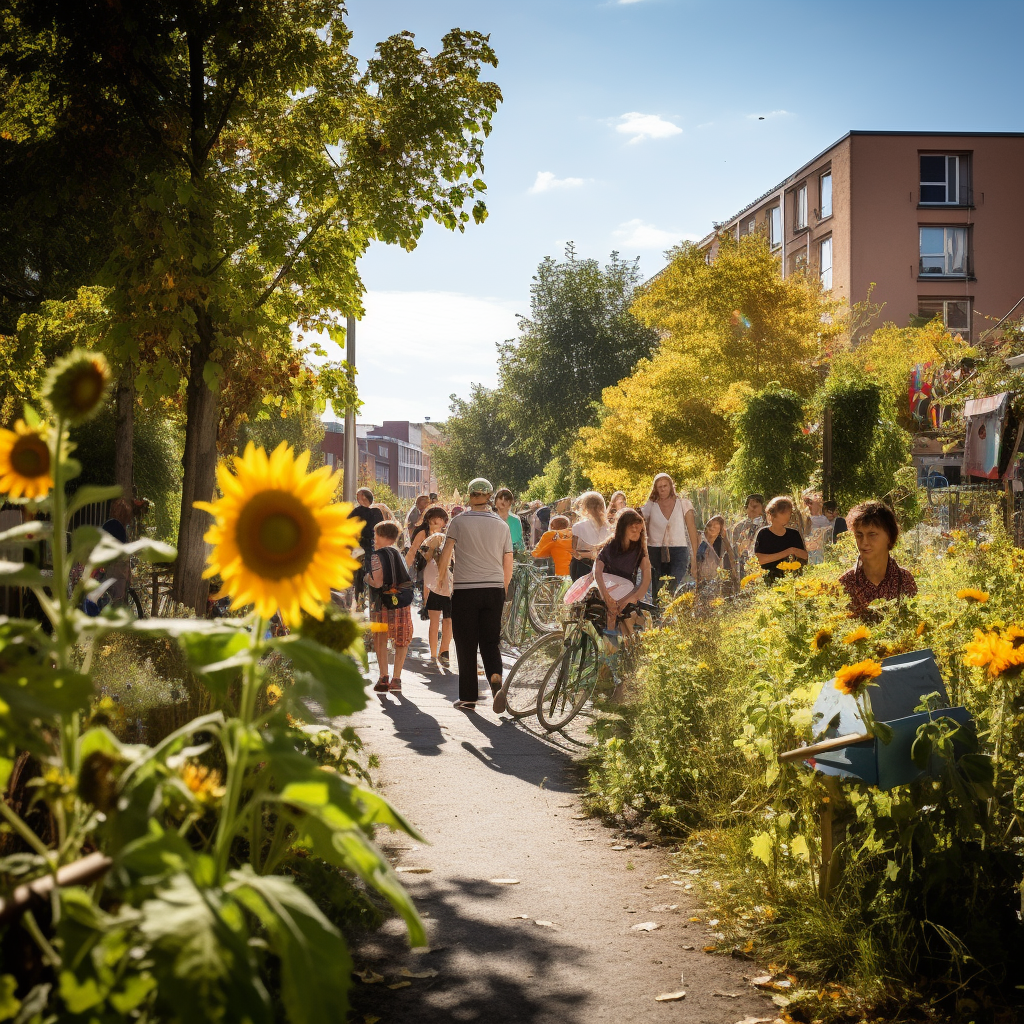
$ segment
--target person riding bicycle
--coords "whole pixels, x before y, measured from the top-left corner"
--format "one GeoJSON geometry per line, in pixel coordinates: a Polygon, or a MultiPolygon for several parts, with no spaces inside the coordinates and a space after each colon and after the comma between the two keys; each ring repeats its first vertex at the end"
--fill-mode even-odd
{"type": "MultiPolygon", "coordinates": [[[[627,606],[638,603],[646,594],[651,582],[651,563],[647,548],[645,522],[640,513],[633,508],[626,508],[617,517],[614,536],[600,551],[594,565],[594,578],[607,610],[608,631],[615,631],[620,627],[620,615],[627,606]]],[[[621,623],[625,636],[631,631],[627,621],[621,623]]]]}

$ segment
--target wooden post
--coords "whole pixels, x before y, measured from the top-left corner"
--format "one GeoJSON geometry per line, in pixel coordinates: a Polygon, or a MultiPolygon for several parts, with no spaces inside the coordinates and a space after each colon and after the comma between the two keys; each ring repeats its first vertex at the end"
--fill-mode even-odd
{"type": "Polygon", "coordinates": [[[822,482],[823,500],[832,500],[832,410],[826,406],[823,412],[822,431],[822,482]]]}

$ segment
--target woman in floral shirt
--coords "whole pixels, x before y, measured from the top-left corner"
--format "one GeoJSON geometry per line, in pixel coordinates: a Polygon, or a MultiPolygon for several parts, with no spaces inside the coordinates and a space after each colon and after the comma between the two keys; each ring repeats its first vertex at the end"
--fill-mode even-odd
{"type": "Polygon", "coordinates": [[[868,607],[874,599],[898,599],[917,595],[917,585],[912,574],[897,564],[890,554],[899,535],[899,527],[893,511],[881,501],[868,501],[853,507],[847,517],[847,523],[855,538],[860,556],[857,565],[838,578],[850,597],[851,611],[863,615],[868,612],[868,607]]]}

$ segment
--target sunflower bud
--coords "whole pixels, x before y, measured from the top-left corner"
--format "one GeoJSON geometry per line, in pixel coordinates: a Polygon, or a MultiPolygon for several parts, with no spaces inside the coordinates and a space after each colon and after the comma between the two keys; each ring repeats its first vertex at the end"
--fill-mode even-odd
{"type": "Polygon", "coordinates": [[[81,423],[97,412],[104,398],[111,376],[109,365],[103,355],[77,349],[51,367],[42,393],[55,414],[71,424],[81,423]]]}

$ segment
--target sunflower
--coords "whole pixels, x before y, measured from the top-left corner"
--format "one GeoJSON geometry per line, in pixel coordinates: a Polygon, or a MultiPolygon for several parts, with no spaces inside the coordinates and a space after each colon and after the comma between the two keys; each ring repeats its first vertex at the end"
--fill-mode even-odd
{"type": "Polygon", "coordinates": [[[777,564],[777,568],[786,571],[795,571],[802,568],[802,563],[795,559],[786,561],[782,561],[777,564]]]}
{"type": "Polygon", "coordinates": [[[843,643],[849,645],[862,640],[868,640],[872,635],[865,625],[861,625],[843,638],[843,643]]]}
{"type": "Polygon", "coordinates": [[[989,675],[994,678],[999,674],[999,666],[1007,654],[1013,651],[1013,646],[1011,642],[1002,638],[996,633],[984,633],[978,629],[974,629],[974,640],[968,643],[965,648],[965,662],[970,665],[981,667],[988,667],[989,675]]]}
{"type": "Polygon", "coordinates": [[[850,696],[856,697],[877,677],[882,674],[882,666],[877,662],[870,660],[865,660],[852,665],[845,666],[837,671],[834,684],[837,690],[850,696]]]}
{"type": "Polygon", "coordinates": [[[109,366],[103,355],[76,349],[55,364],[49,372],[43,390],[43,395],[57,415],[73,424],[80,423],[91,417],[100,407],[111,377],[109,366]]]}
{"type": "Polygon", "coordinates": [[[216,521],[203,538],[213,546],[204,576],[220,575],[234,611],[252,603],[261,617],[271,618],[278,609],[287,625],[299,625],[303,608],[316,619],[323,617],[322,605],[330,600],[331,588],[342,589],[348,585],[358,564],[349,552],[358,542],[363,521],[349,517],[352,505],[331,502],[341,477],[326,466],[307,474],[309,451],[295,457],[292,448],[282,441],[269,457],[264,449],[248,444],[243,457],[234,459],[234,474],[223,461],[217,467],[217,480],[223,496],[215,502],[195,502],[195,507],[211,512],[216,521]]]}
{"type": "Polygon", "coordinates": [[[1017,625],[1012,625],[1004,631],[1003,637],[1016,649],[1024,645],[1024,629],[1017,625]]]}
{"type": "Polygon", "coordinates": [[[976,588],[964,588],[956,592],[956,597],[969,603],[986,603],[989,599],[989,594],[976,588]]]}
{"type": "Polygon", "coordinates": [[[758,569],[743,577],[740,582],[741,588],[745,588],[763,577],[765,574],[764,570],[758,569]]]}
{"type": "Polygon", "coordinates": [[[182,781],[197,800],[201,803],[213,803],[225,794],[225,788],[221,783],[221,776],[219,771],[188,761],[183,767],[181,773],[182,781]]]}
{"type": "Polygon", "coordinates": [[[830,629],[818,629],[810,644],[810,649],[814,652],[819,652],[829,645],[832,641],[833,637],[833,633],[830,629]]]}
{"type": "Polygon", "coordinates": [[[5,493],[12,499],[25,498],[33,500],[45,497],[53,487],[50,452],[43,432],[39,429],[27,426],[23,420],[18,420],[13,431],[0,429],[0,493],[5,493]]]}

